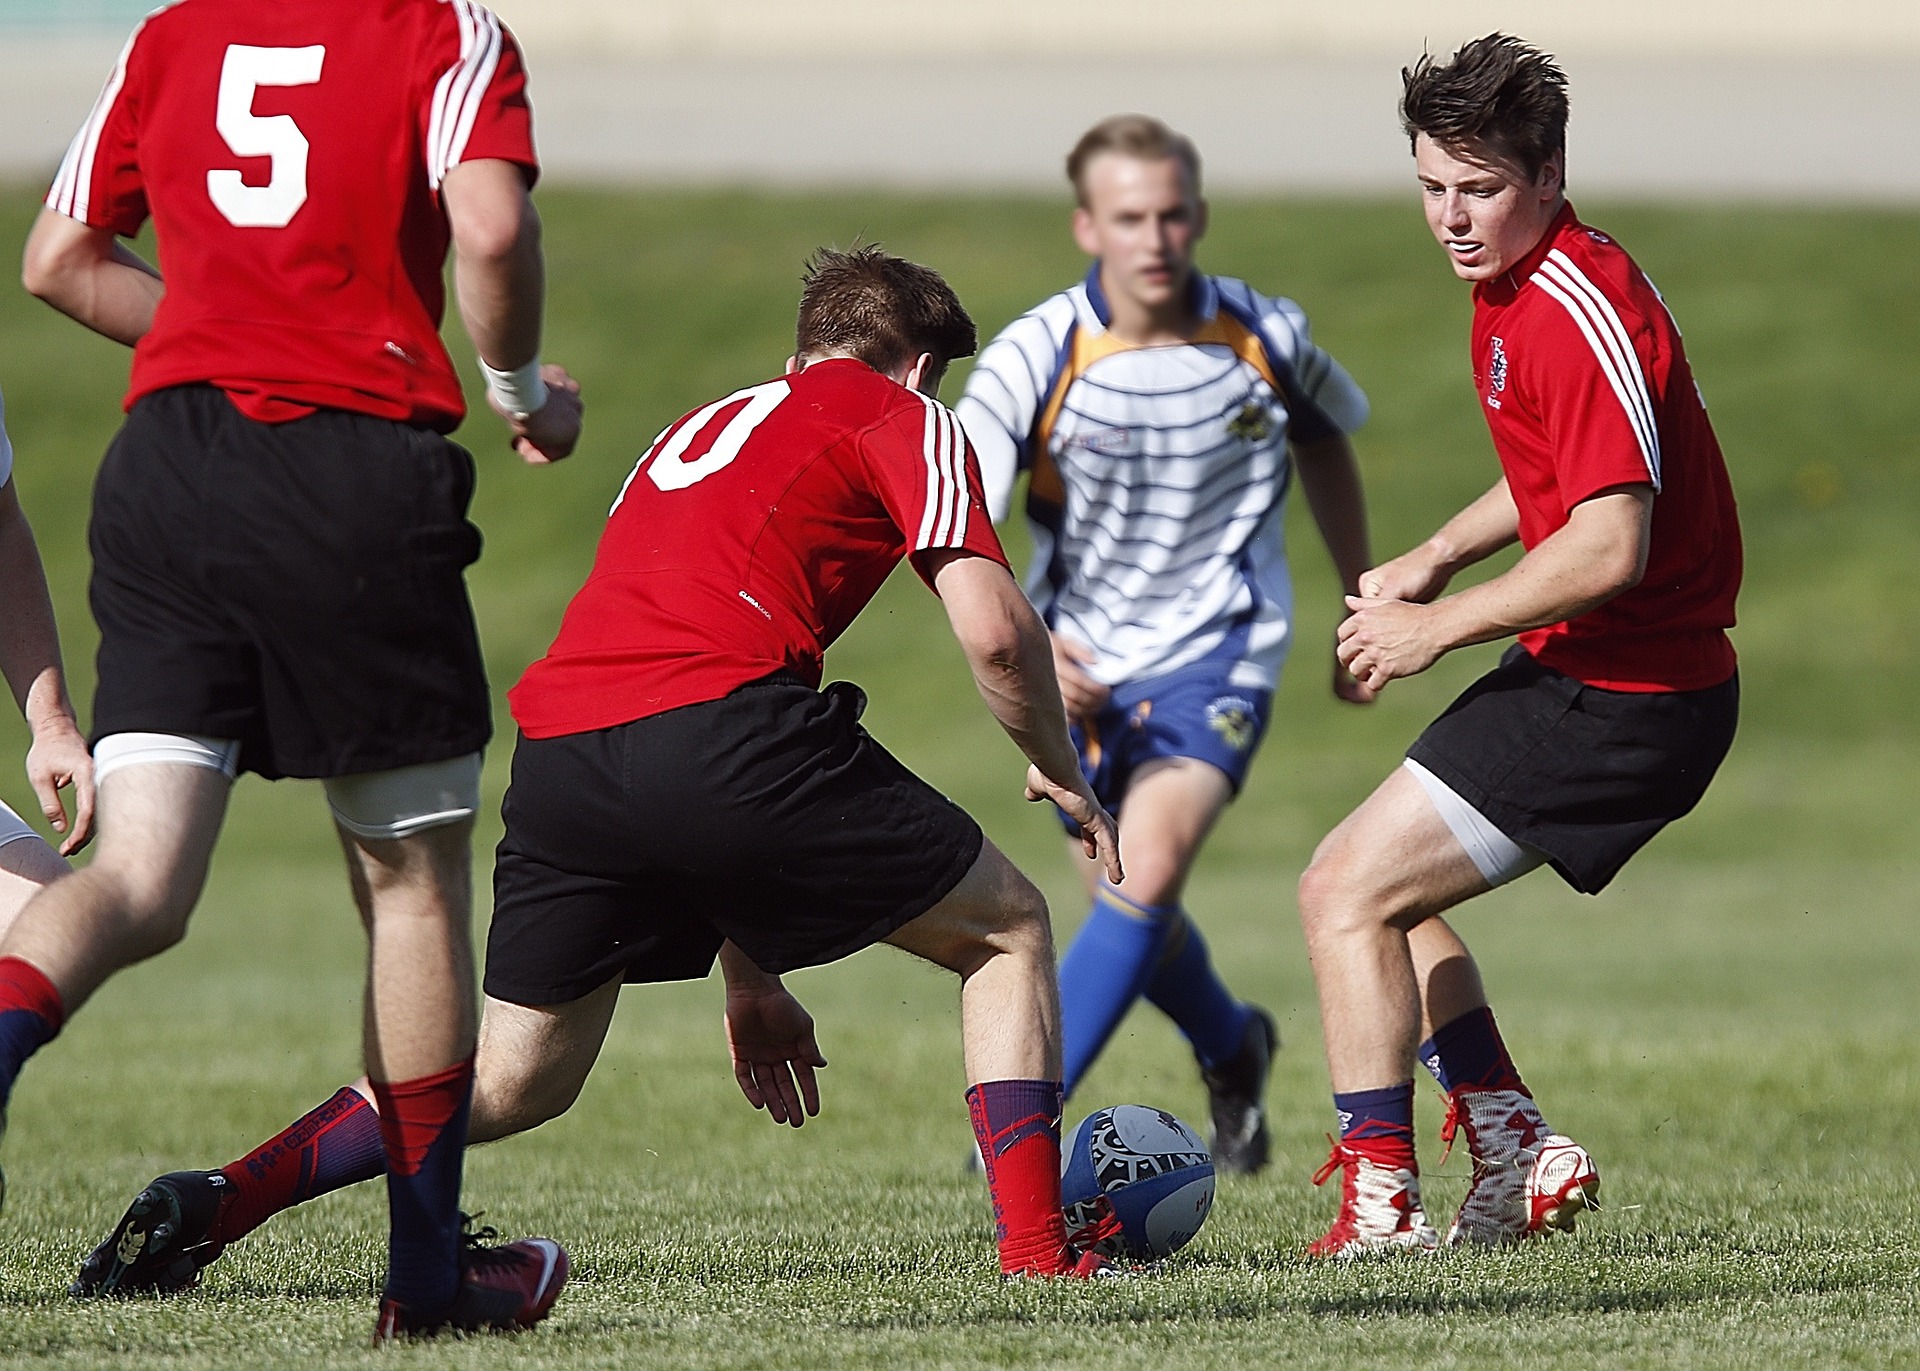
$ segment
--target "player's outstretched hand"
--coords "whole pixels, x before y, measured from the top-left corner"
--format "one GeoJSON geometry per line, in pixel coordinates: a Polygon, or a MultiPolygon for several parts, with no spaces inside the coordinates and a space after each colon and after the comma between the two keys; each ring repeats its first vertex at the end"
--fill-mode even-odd
{"type": "Polygon", "coordinates": [[[563,460],[573,452],[581,435],[584,411],[579,384],[562,366],[547,364],[541,367],[541,377],[548,387],[548,399],[539,410],[521,420],[506,412],[490,397],[490,403],[506,422],[512,434],[512,447],[530,465],[550,464],[563,460]]]}
{"type": "Polygon", "coordinates": [[[801,1128],[807,1116],[818,1116],[820,1105],[815,1069],[828,1065],[817,1046],[812,1017],[789,992],[774,979],[771,988],[728,989],[725,1013],[726,1032],[736,1080],[749,1103],[757,1109],[765,1109],[774,1122],[801,1128]]]}
{"type": "Polygon", "coordinates": [[[93,763],[86,742],[75,727],[45,727],[37,730],[26,761],[27,775],[50,825],[64,837],[58,849],[62,856],[71,856],[85,847],[94,835],[95,792],[93,763]],[[70,824],[61,791],[70,787],[73,792],[74,810],[70,824]]]}
{"type": "Polygon", "coordinates": [[[1111,689],[1081,668],[1095,661],[1097,655],[1091,647],[1056,634],[1050,634],[1055,669],[1066,714],[1069,719],[1094,720],[1106,706],[1111,696],[1111,689]]]}
{"type": "Polygon", "coordinates": [[[1348,595],[1346,603],[1352,614],[1339,626],[1338,660],[1366,690],[1377,694],[1389,681],[1423,673],[1453,646],[1441,630],[1441,614],[1434,606],[1348,595]]]}
{"type": "Polygon", "coordinates": [[[1026,798],[1031,802],[1052,801],[1078,825],[1086,856],[1102,862],[1109,883],[1118,886],[1124,879],[1116,823],[1094,795],[1083,776],[1077,776],[1075,786],[1063,785],[1051,779],[1039,767],[1030,764],[1026,784],[1026,798]]]}

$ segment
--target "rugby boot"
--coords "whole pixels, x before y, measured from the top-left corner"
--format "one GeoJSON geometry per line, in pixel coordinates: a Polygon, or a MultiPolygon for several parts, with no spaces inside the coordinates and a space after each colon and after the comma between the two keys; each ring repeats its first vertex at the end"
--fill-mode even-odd
{"type": "Polygon", "coordinates": [[[201,1271],[224,1252],[224,1245],[208,1238],[230,1184],[221,1172],[183,1171],[159,1176],[139,1193],[107,1238],[86,1257],[68,1293],[78,1298],[177,1293],[194,1287],[201,1271]]]}
{"type": "Polygon", "coordinates": [[[1458,1089],[1450,1093],[1442,1137],[1450,1150],[1460,1130],[1466,1134],[1473,1165],[1472,1184],[1445,1238],[1449,1246],[1469,1245],[1496,1246],[1517,1242],[1548,1230],[1570,1231],[1582,1209],[1598,1209],[1599,1176],[1590,1155],[1571,1140],[1552,1132],[1531,1097],[1519,1091],[1458,1089]]]}
{"type": "Polygon", "coordinates": [[[1327,1162],[1314,1174],[1313,1183],[1321,1186],[1338,1170],[1342,1176],[1341,1210],[1327,1233],[1308,1246],[1306,1256],[1347,1259],[1405,1251],[1428,1253],[1439,1247],[1440,1237],[1426,1219],[1421,1203],[1418,1174],[1411,1169],[1383,1167],[1350,1146],[1334,1142],[1327,1162]]]}
{"type": "Polygon", "coordinates": [[[530,1328],[548,1316],[569,1274],[569,1259],[558,1243],[541,1237],[489,1246],[498,1234],[490,1227],[463,1236],[460,1286],[451,1307],[426,1318],[391,1297],[382,1297],[372,1341],[377,1346],[392,1342],[435,1337],[443,1333],[512,1332],[530,1328]]]}
{"type": "Polygon", "coordinates": [[[1235,1056],[1213,1068],[1201,1065],[1201,1076],[1208,1090],[1212,1125],[1211,1151],[1217,1174],[1250,1175],[1262,1170],[1270,1160],[1270,1139],[1264,1100],[1272,1058],[1280,1043],[1276,1023],[1266,1010],[1254,1006],[1235,1056]]]}

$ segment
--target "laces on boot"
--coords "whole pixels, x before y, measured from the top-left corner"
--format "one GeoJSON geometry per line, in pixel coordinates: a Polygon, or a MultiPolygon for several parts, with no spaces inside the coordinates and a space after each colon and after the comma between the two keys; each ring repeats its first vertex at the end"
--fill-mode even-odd
{"type": "Polygon", "coordinates": [[[1095,1201],[1096,1217],[1069,1234],[1067,1239],[1069,1247],[1079,1253],[1092,1252],[1105,1242],[1122,1234],[1124,1226],[1109,1198],[1103,1195],[1095,1201]]]}
{"type": "Polygon", "coordinates": [[[1312,1184],[1317,1187],[1322,1186],[1351,1159],[1358,1155],[1328,1134],[1326,1136],[1331,1148],[1328,1158],[1312,1176],[1312,1184]]]}

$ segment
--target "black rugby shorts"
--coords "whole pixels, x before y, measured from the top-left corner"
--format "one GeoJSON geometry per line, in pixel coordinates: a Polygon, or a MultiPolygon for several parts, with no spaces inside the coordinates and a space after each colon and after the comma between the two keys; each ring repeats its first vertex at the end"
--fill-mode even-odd
{"type": "Polygon", "coordinates": [[[106,455],[96,481],[89,537],[94,563],[89,599],[101,633],[93,737],[131,731],[195,734],[240,741],[240,768],[268,777],[340,777],[444,760],[482,749],[492,729],[489,693],[463,572],[480,555],[481,535],[465,518],[475,482],[472,458],[432,430],[331,409],[281,425],[250,420],[210,385],[161,390],[138,400],[106,455]]]}
{"type": "Polygon", "coordinates": [[[819,691],[784,673],[740,688],[727,696],[598,731],[517,742],[495,869],[495,903],[486,956],[485,989],[494,998],[534,1007],[571,1002],[617,977],[631,983],[691,979],[706,976],[724,939],[732,941],[769,974],[834,961],[884,938],[949,895],[978,858],[985,838],[972,818],[897,761],[858,724],[865,696],[847,682],[819,691]]]}
{"type": "Polygon", "coordinates": [[[1657,693],[1622,692],[1592,687],[1542,665],[1518,645],[1504,655],[1498,667],[1468,688],[1407,752],[1515,842],[1538,849],[1575,890],[1597,894],[1660,829],[1694,809],[1730,748],[1739,718],[1739,677],[1702,691],[1657,693]]]}

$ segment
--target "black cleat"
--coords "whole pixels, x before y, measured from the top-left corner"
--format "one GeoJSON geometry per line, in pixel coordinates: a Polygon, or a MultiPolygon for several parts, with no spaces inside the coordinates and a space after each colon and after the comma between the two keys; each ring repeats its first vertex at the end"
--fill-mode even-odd
{"type": "Polygon", "coordinates": [[[1272,1016],[1254,1005],[1239,1049],[1232,1058],[1215,1068],[1201,1067],[1201,1076],[1209,1092],[1213,1132],[1211,1146],[1216,1173],[1232,1175],[1251,1175],[1263,1169],[1269,1162],[1270,1142],[1264,1100],[1272,1056],[1279,1046],[1279,1034],[1272,1016]]]}
{"type": "Polygon", "coordinates": [[[207,1239],[229,1182],[220,1172],[184,1171],[160,1176],[139,1193],[107,1239],[84,1260],[68,1294],[80,1298],[179,1293],[196,1285],[201,1271],[223,1253],[224,1245],[207,1239]]]}

